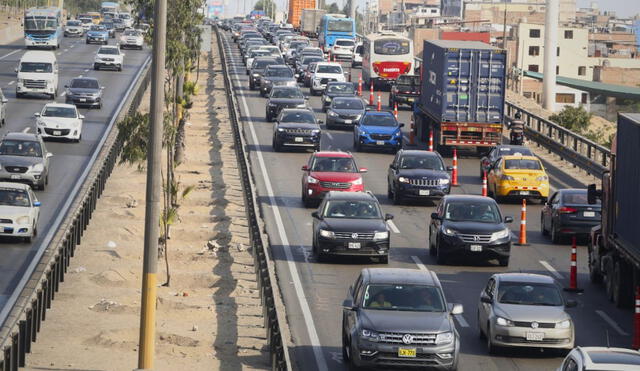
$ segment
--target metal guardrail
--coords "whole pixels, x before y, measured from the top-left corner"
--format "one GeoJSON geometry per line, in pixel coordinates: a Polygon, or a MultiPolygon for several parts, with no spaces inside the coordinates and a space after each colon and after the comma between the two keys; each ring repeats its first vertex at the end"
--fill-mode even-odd
{"type": "Polygon", "coordinates": [[[234,136],[235,147],[238,166],[240,171],[252,248],[259,291],[263,307],[264,325],[269,346],[272,370],[283,371],[288,371],[292,370],[287,341],[290,337],[287,324],[284,304],[277,283],[274,262],[265,248],[268,244],[268,238],[261,228],[262,224],[255,192],[256,188],[249,170],[249,157],[245,150],[246,144],[240,129],[240,112],[238,111],[239,103],[230,78],[229,63],[224,49],[223,40],[218,28],[215,28],[218,46],[224,72],[224,78],[228,104],[234,136]]]}
{"type": "Polygon", "coordinates": [[[92,213],[121,152],[123,142],[117,141],[117,132],[116,123],[130,113],[134,112],[139,105],[150,80],[150,58],[147,58],[138,71],[136,78],[129,88],[119,106],[90,161],[60,213],[60,219],[55,221],[45,237],[25,275],[16,288],[15,294],[11,296],[0,314],[0,371],[16,371],[25,365],[26,354],[31,352],[31,343],[35,342],[40,329],[61,282],[63,282],[71,259],[89,223],[92,213]]]}

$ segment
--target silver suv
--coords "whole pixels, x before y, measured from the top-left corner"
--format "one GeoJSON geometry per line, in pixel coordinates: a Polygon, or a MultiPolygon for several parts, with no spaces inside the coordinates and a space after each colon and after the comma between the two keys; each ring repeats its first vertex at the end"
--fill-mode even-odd
{"type": "Polygon", "coordinates": [[[53,155],[47,151],[44,143],[40,135],[29,133],[14,132],[6,134],[0,142],[0,180],[8,180],[13,182],[28,183],[35,189],[44,190],[48,183],[49,167],[49,160],[53,155]]]}
{"type": "Polygon", "coordinates": [[[343,304],[342,345],[343,358],[351,368],[390,366],[406,369],[414,367],[423,368],[427,367],[442,370],[456,370],[460,346],[459,335],[454,324],[453,315],[462,314],[463,309],[461,304],[447,304],[439,279],[434,272],[409,269],[391,268],[367,268],[362,270],[354,285],[349,290],[347,298],[343,304]]]}

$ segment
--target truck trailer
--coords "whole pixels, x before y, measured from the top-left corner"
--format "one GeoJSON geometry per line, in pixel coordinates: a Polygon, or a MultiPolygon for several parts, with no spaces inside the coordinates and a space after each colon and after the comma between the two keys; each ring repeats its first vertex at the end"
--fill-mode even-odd
{"type": "Polygon", "coordinates": [[[322,9],[302,9],[300,20],[300,25],[299,29],[302,34],[313,38],[317,38],[318,34],[318,30],[321,22],[322,17],[326,14],[326,10],[322,9]]]}

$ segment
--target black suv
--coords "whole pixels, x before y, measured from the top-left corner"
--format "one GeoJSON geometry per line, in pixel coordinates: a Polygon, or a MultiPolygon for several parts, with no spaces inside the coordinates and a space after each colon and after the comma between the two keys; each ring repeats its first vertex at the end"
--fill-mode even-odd
{"type": "Polygon", "coordinates": [[[415,100],[419,99],[420,93],[420,77],[412,75],[400,75],[391,85],[389,97],[389,107],[393,108],[395,104],[406,104],[412,106],[415,100]]]}
{"type": "Polygon", "coordinates": [[[250,90],[254,90],[259,88],[262,76],[267,66],[272,65],[276,65],[280,64],[276,58],[272,57],[259,57],[255,58],[250,69],[249,78],[249,84],[250,90]]]}
{"type": "Polygon", "coordinates": [[[267,121],[269,122],[279,115],[280,111],[285,108],[308,108],[306,99],[299,87],[293,87],[277,86],[272,89],[265,106],[265,116],[267,121]]]}
{"type": "Polygon", "coordinates": [[[399,204],[404,198],[421,199],[439,199],[450,193],[451,186],[449,172],[452,169],[446,167],[442,158],[437,152],[433,152],[418,150],[400,150],[396,155],[393,161],[389,166],[388,177],[388,196],[395,204],[399,204]]]}
{"type": "Polygon", "coordinates": [[[312,213],[313,219],[313,251],[317,261],[323,261],[327,255],[347,255],[379,257],[382,264],[388,263],[388,256],[390,244],[390,234],[386,222],[394,217],[389,214],[383,214],[378,201],[371,192],[348,192],[332,191],[326,194],[317,211],[312,213]]]}
{"type": "Polygon", "coordinates": [[[319,124],[315,117],[314,113],[308,109],[283,109],[280,113],[274,126],[272,145],[275,152],[280,152],[285,147],[296,147],[309,148],[320,151],[321,132],[319,124]]]}
{"type": "Polygon", "coordinates": [[[444,264],[450,259],[455,257],[470,256],[474,257],[474,262],[478,259],[497,259],[500,266],[507,266],[509,261],[511,244],[511,232],[504,224],[513,222],[513,218],[509,216],[503,218],[495,200],[487,197],[466,195],[449,195],[444,197],[435,212],[431,214],[431,221],[429,227],[429,254],[437,257],[437,264],[444,264]]]}
{"type": "Polygon", "coordinates": [[[271,65],[266,68],[261,78],[260,87],[260,94],[264,96],[268,95],[273,87],[284,86],[297,87],[297,83],[294,77],[293,71],[287,65],[271,65]]]}
{"type": "Polygon", "coordinates": [[[435,272],[400,268],[364,268],[353,285],[349,289],[347,297],[343,304],[342,335],[342,349],[343,359],[353,370],[362,367],[392,367],[449,370],[456,370],[460,345],[459,336],[452,317],[463,313],[463,305],[447,303],[441,284],[435,272]]]}
{"type": "Polygon", "coordinates": [[[322,102],[322,107],[323,111],[326,111],[327,107],[331,104],[332,100],[337,97],[356,97],[356,91],[353,83],[349,82],[328,82],[325,90],[324,90],[321,98],[322,102]]]}

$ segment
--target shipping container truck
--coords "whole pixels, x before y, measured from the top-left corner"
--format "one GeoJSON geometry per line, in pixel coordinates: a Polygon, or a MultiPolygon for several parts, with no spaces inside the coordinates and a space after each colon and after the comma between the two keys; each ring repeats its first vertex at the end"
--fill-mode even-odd
{"type": "Polygon", "coordinates": [[[302,34],[310,37],[317,38],[320,24],[322,17],[326,14],[326,10],[322,9],[303,9],[300,20],[300,25],[299,29],[302,34]]]}
{"type": "Polygon", "coordinates": [[[316,7],[315,0],[289,0],[289,5],[287,22],[293,25],[296,29],[300,27],[300,21],[303,9],[312,9],[316,7]]]}
{"type": "Polygon", "coordinates": [[[640,114],[619,114],[616,135],[612,144],[609,170],[602,175],[602,189],[597,191],[595,183],[588,187],[589,203],[601,202],[601,224],[593,228],[588,245],[588,251],[590,279],[594,283],[604,283],[607,297],[619,307],[631,307],[634,302],[635,292],[640,283],[640,220],[636,214],[640,208],[640,168],[637,163],[640,156],[640,114]]]}
{"type": "Polygon", "coordinates": [[[505,92],[505,77],[506,51],[477,41],[464,41],[436,40],[424,42],[421,75],[422,86],[420,96],[414,107],[415,132],[421,140],[427,141],[432,132],[435,148],[440,152],[446,152],[453,147],[475,147],[480,154],[487,149],[501,143],[503,123],[505,92]]]}

